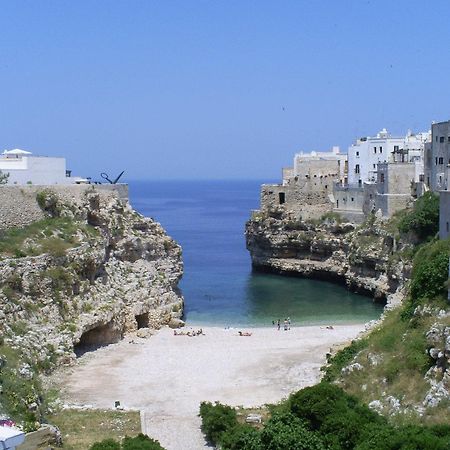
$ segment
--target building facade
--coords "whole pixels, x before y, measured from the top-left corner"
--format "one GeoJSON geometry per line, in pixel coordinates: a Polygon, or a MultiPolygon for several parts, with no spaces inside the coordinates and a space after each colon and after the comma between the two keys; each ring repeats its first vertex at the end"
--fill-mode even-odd
{"type": "Polygon", "coordinates": [[[66,159],[61,157],[52,157],[34,156],[29,152],[18,149],[8,151],[4,151],[0,156],[0,171],[4,174],[8,174],[7,184],[12,185],[25,185],[29,184],[38,185],[43,185],[72,184],[77,182],[81,179],[70,176],[70,172],[66,170],[66,159]]]}
{"type": "Polygon", "coordinates": [[[423,172],[424,147],[426,143],[430,141],[432,135],[428,132],[423,132],[414,134],[409,131],[405,137],[394,137],[384,128],[374,137],[364,137],[359,139],[352,145],[348,148],[348,184],[353,185],[357,184],[361,185],[365,182],[377,182],[377,164],[382,163],[400,162],[409,163],[413,163],[417,165],[417,179],[423,172]]]}
{"type": "Polygon", "coordinates": [[[430,190],[435,191],[446,190],[450,188],[449,179],[450,153],[450,120],[443,122],[432,124],[431,139],[430,143],[426,146],[425,155],[425,181],[430,190]]]}

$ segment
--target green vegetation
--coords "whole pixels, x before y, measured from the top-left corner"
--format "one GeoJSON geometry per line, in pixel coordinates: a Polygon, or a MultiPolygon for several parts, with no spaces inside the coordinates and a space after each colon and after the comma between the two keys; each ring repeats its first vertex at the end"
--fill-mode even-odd
{"type": "Polygon", "coordinates": [[[342,223],[342,216],[338,213],[331,211],[330,211],[321,216],[321,221],[324,222],[329,222],[338,224],[342,223]]]}
{"type": "Polygon", "coordinates": [[[341,370],[351,362],[356,355],[368,345],[367,339],[360,339],[352,341],[350,345],[347,346],[338,352],[333,356],[328,357],[327,362],[329,364],[321,369],[324,371],[323,381],[333,382],[338,378],[341,373],[341,370]]]}
{"type": "MultiPolygon", "coordinates": [[[[423,376],[435,362],[428,354],[429,345],[426,340],[426,334],[434,324],[443,327],[450,326],[450,317],[427,314],[415,313],[417,306],[428,307],[435,311],[449,308],[446,298],[446,286],[448,279],[448,263],[450,251],[450,240],[439,241],[433,240],[422,245],[415,255],[409,288],[409,294],[403,306],[387,313],[382,323],[363,340],[357,340],[328,360],[329,365],[323,369],[325,373],[324,380],[331,381],[338,381],[344,389],[367,403],[391,396],[399,400],[402,405],[420,405],[431,385],[423,376]],[[362,370],[355,370],[342,375],[341,369],[353,362],[362,365],[362,370]]],[[[396,416],[392,420],[411,424],[426,423],[431,424],[447,422],[449,417],[447,406],[443,403],[433,408],[428,408],[421,417],[411,408],[410,413],[396,416]]]]}
{"type": "Polygon", "coordinates": [[[272,414],[261,429],[238,422],[236,413],[232,408],[219,404],[203,403],[200,409],[202,420],[202,430],[212,443],[224,450],[307,450],[421,450],[426,449],[445,450],[450,444],[450,426],[428,427],[413,425],[401,427],[390,425],[386,419],[371,410],[355,397],[345,393],[341,388],[325,382],[306,388],[290,396],[287,400],[272,408],[272,414]]]}
{"type": "Polygon", "coordinates": [[[35,222],[28,226],[21,228],[12,228],[0,233],[0,257],[13,257],[36,256],[44,253],[48,253],[55,257],[59,257],[64,255],[67,249],[75,247],[79,244],[78,234],[81,233],[90,238],[98,236],[98,232],[93,227],[75,222],[68,218],[50,218],[35,222]]]}
{"type": "Polygon", "coordinates": [[[411,281],[410,286],[410,298],[416,304],[424,300],[431,301],[437,298],[444,296],[447,289],[446,283],[448,279],[448,269],[450,250],[450,239],[433,242],[420,248],[415,255],[411,281]]]}
{"type": "MultiPolygon", "coordinates": [[[[118,443],[126,436],[136,436],[140,431],[140,417],[138,411],[85,410],[64,410],[56,414],[52,415],[47,418],[48,422],[57,426],[61,430],[63,441],[63,448],[67,450],[86,450],[94,443],[108,439],[113,441],[116,447],[110,447],[112,449],[122,449],[118,443]]],[[[98,447],[106,449],[109,447],[98,447]]]]}
{"type": "Polygon", "coordinates": [[[399,232],[406,233],[412,232],[418,237],[420,241],[425,241],[435,236],[439,229],[439,196],[432,192],[426,192],[423,196],[416,200],[413,208],[410,212],[403,215],[398,224],[399,232]]]}
{"type": "Polygon", "coordinates": [[[9,177],[9,173],[5,173],[0,170],[0,185],[4,185],[7,184],[9,177]]]}
{"type": "Polygon", "coordinates": [[[58,202],[58,198],[56,194],[52,190],[48,189],[43,189],[45,190],[39,191],[36,195],[36,200],[39,206],[44,212],[49,213],[52,217],[56,217],[60,216],[61,212],[61,208],[58,202]]]}
{"type": "Polygon", "coordinates": [[[39,427],[39,422],[44,415],[45,409],[41,395],[42,389],[31,362],[26,355],[20,354],[17,350],[0,343],[0,412],[6,412],[17,422],[23,425],[24,431],[33,431],[39,427]]]}
{"type": "Polygon", "coordinates": [[[154,440],[143,434],[139,434],[138,436],[132,438],[130,437],[125,437],[122,443],[117,442],[112,439],[107,439],[101,442],[95,444],[91,446],[89,450],[164,450],[164,448],[160,445],[158,441],[154,440]]]}

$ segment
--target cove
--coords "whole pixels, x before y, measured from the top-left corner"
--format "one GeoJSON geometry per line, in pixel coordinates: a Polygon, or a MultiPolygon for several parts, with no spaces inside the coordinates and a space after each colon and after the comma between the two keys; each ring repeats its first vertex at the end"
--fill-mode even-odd
{"type": "Polygon", "coordinates": [[[259,208],[259,189],[263,181],[234,181],[130,181],[130,199],[134,208],[144,215],[152,217],[161,223],[167,231],[183,248],[184,276],[179,286],[185,298],[185,319],[189,325],[250,326],[272,326],[272,321],[289,317],[294,325],[360,323],[379,318],[384,306],[375,303],[369,298],[350,292],[343,286],[324,281],[253,272],[249,255],[245,247],[244,226],[251,210],[259,208]]]}

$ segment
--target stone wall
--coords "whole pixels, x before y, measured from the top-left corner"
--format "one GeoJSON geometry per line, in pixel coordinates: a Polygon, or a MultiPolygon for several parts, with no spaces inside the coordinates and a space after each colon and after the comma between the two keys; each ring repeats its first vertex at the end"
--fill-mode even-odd
{"type": "Polygon", "coordinates": [[[361,223],[364,219],[363,209],[365,196],[365,191],[363,187],[359,187],[359,185],[354,186],[335,184],[333,189],[334,203],[333,211],[339,214],[347,220],[356,223],[361,223]]]}
{"type": "Polygon", "coordinates": [[[317,185],[320,181],[303,181],[303,182],[291,180],[285,185],[262,185],[261,190],[261,210],[266,211],[281,207],[285,210],[290,212],[296,217],[304,220],[311,219],[320,218],[323,214],[332,209],[331,193],[332,187],[329,188],[330,194],[326,188],[318,189],[317,185]]]}
{"type": "Polygon", "coordinates": [[[37,194],[45,189],[56,193],[60,199],[64,202],[81,204],[86,193],[93,192],[97,192],[105,198],[118,198],[122,200],[128,200],[128,185],[123,184],[107,185],[74,184],[70,185],[35,186],[31,185],[23,186],[0,186],[0,229],[7,229],[13,227],[23,227],[36,221],[44,219],[46,215],[39,206],[36,199],[37,194]]]}

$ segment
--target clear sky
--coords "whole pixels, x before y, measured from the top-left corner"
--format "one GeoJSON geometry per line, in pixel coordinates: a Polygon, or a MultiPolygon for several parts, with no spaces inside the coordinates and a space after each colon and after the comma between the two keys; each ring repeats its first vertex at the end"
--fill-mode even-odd
{"type": "Polygon", "coordinates": [[[358,0],[300,1],[277,0],[81,1],[2,1],[0,10],[0,148],[22,148],[38,154],[67,156],[69,166],[79,175],[96,177],[103,171],[113,174],[126,169],[127,179],[184,178],[280,178],[280,167],[290,165],[295,151],[325,150],[335,144],[345,149],[357,136],[372,135],[384,126],[396,134],[429,129],[431,121],[450,120],[450,0],[419,1],[410,0],[368,1],[358,0]]]}

